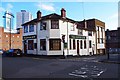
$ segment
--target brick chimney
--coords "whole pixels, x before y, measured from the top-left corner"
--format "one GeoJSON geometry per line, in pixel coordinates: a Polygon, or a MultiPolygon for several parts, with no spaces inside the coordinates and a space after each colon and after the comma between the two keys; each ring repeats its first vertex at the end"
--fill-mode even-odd
{"type": "Polygon", "coordinates": [[[40,20],[41,18],[42,13],[39,11],[37,13],[37,19],[40,20]]]}
{"type": "Polygon", "coordinates": [[[66,11],[63,7],[61,10],[61,16],[62,18],[66,18],[66,11]]]}

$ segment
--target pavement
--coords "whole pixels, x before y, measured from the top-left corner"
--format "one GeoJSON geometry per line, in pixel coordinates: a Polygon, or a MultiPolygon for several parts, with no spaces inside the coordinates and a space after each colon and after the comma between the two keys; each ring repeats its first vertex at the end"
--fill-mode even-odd
{"type": "MultiPolygon", "coordinates": [[[[110,54],[109,58],[110,59],[106,58],[99,60],[99,62],[110,63],[116,64],[120,64],[120,54],[110,54]]],[[[107,56],[107,55],[106,54],[106,56],[107,56]]]]}

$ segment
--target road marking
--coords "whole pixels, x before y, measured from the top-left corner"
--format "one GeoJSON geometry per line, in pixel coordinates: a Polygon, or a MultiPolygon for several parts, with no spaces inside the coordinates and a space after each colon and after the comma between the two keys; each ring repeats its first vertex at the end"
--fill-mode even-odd
{"type": "Polygon", "coordinates": [[[80,75],[69,73],[69,75],[75,76],[79,77],[77,76],[81,77],[86,78],[89,76],[85,75],[80,75]]]}
{"type": "Polygon", "coordinates": [[[106,71],[106,69],[100,68],[96,66],[91,65],[93,66],[84,65],[86,66],[82,67],[81,68],[74,71],[70,73],[69,74],[69,75],[74,76],[86,78],[87,77],[99,77],[102,73],[106,71]]]}

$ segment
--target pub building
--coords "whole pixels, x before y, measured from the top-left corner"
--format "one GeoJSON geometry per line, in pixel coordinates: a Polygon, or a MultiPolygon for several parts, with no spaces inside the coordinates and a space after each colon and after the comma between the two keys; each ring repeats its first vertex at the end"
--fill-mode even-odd
{"type": "MultiPolygon", "coordinates": [[[[39,10],[37,13],[37,18],[34,19],[30,21],[23,24],[22,23],[23,29],[23,50],[24,54],[28,54],[43,55],[61,55],[65,56],[70,55],[75,56],[88,55],[92,55],[96,54],[97,50],[96,34],[97,36],[96,27],[94,23],[92,27],[92,29],[88,27],[87,22],[88,21],[84,20],[84,24],[80,21],[76,21],[72,19],[66,17],[66,11],[63,7],[61,10],[61,15],[59,15],[55,13],[50,14],[45,16],[42,16],[42,14],[39,10]]],[[[92,19],[93,23],[97,20],[96,19],[92,19]]]]}

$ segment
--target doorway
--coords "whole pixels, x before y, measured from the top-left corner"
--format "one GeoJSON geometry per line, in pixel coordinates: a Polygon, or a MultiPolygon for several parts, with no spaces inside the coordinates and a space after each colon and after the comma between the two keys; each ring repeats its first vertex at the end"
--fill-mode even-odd
{"type": "Polygon", "coordinates": [[[77,40],[77,54],[79,57],[79,40],[77,40]]]}
{"type": "Polygon", "coordinates": [[[24,43],[24,54],[27,54],[27,45],[28,44],[24,43]]]}

